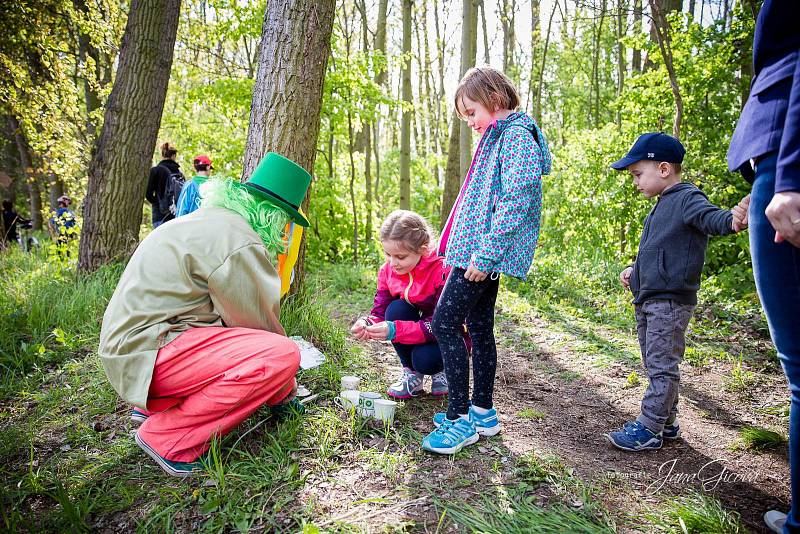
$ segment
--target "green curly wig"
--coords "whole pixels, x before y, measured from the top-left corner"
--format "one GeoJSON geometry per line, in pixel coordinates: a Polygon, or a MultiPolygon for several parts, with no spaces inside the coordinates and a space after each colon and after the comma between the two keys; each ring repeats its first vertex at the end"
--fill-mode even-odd
{"type": "Polygon", "coordinates": [[[285,252],[284,229],[289,220],[288,214],[282,209],[270,203],[251,194],[243,185],[235,180],[215,177],[208,180],[200,186],[201,206],[206,207],[210,206],[224,208],[235,212],[242,216],[259,236],[270,253],[277,254],[285,252]]]}

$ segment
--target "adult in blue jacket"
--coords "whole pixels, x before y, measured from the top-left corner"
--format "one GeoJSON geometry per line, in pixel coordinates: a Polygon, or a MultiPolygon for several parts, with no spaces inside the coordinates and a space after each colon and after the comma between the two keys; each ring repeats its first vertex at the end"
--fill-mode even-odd
{"type": "Polygon", "coordinates": [[[774,532],[793,533],[800,532],[800,26],[800,3],[796,0],[765,0],[758,17],[754,37],[754,74],[749,99],[743,109],[728,151],[728,169],[740,171],[753,185],[749,215],[750,241],[755,281],[770,329],[771,336],[788,379],[791,395],[789,435],[792,505],[788,516],[774,510],[765,514],[766,523],[774,532]]]}

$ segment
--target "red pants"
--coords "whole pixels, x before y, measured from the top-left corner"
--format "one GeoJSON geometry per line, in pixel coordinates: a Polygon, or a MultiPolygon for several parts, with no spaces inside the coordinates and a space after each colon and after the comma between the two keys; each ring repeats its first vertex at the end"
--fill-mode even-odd
{"type": "Polygon", "coordinates": [[[286,337],[266,331],[242,328],[204,327],[190,329],[159,350],[149,391],[148,404],[148,418],[139,429],[139,436],[161,456],[171,461],[188,462],[194,461],[210,447],[210,439],[227,434],[264,404],[278,405],[292,390],[300,359],[296,344],[286,337]]]}

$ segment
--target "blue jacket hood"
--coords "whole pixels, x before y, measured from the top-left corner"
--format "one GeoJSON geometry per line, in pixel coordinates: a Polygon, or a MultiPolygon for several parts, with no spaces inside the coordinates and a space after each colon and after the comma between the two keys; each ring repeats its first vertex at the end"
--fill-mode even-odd
{"type": "Polygon", "coordinates": [[[489,133],[499,135],[506,129],[513,126],[521,127],[531,132],[540,148],[542,152],[542,161],[541,165],[542,171],[542,175],[550,175],[552,164],[552,158],[546,138],[534,120],[523,112],[514,112],[506,118],[495,122],[494,126],[489,133]]]}

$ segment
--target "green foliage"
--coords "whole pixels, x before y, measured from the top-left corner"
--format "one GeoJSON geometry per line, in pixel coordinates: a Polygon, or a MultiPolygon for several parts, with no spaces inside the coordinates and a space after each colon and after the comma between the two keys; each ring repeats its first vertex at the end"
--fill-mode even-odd
{"type": "Polygon", "coordinates": [[[34,369],[42,372],[50,365],[58,363],[80,351],[93,349],[97,341],[103,311],[121,273],[120,265],[107,266],[88,276],[78,278],[72,270],[63,268],[58,262],[45,261],[44,257],[24,253],[14,248],[0,255],[0,269],[4,274],[0,281],[0,316],[5,317],[0,324],[0,365],[3,371],[0,381],[0,398],[14,389],[17,381],[34,369]]]}

